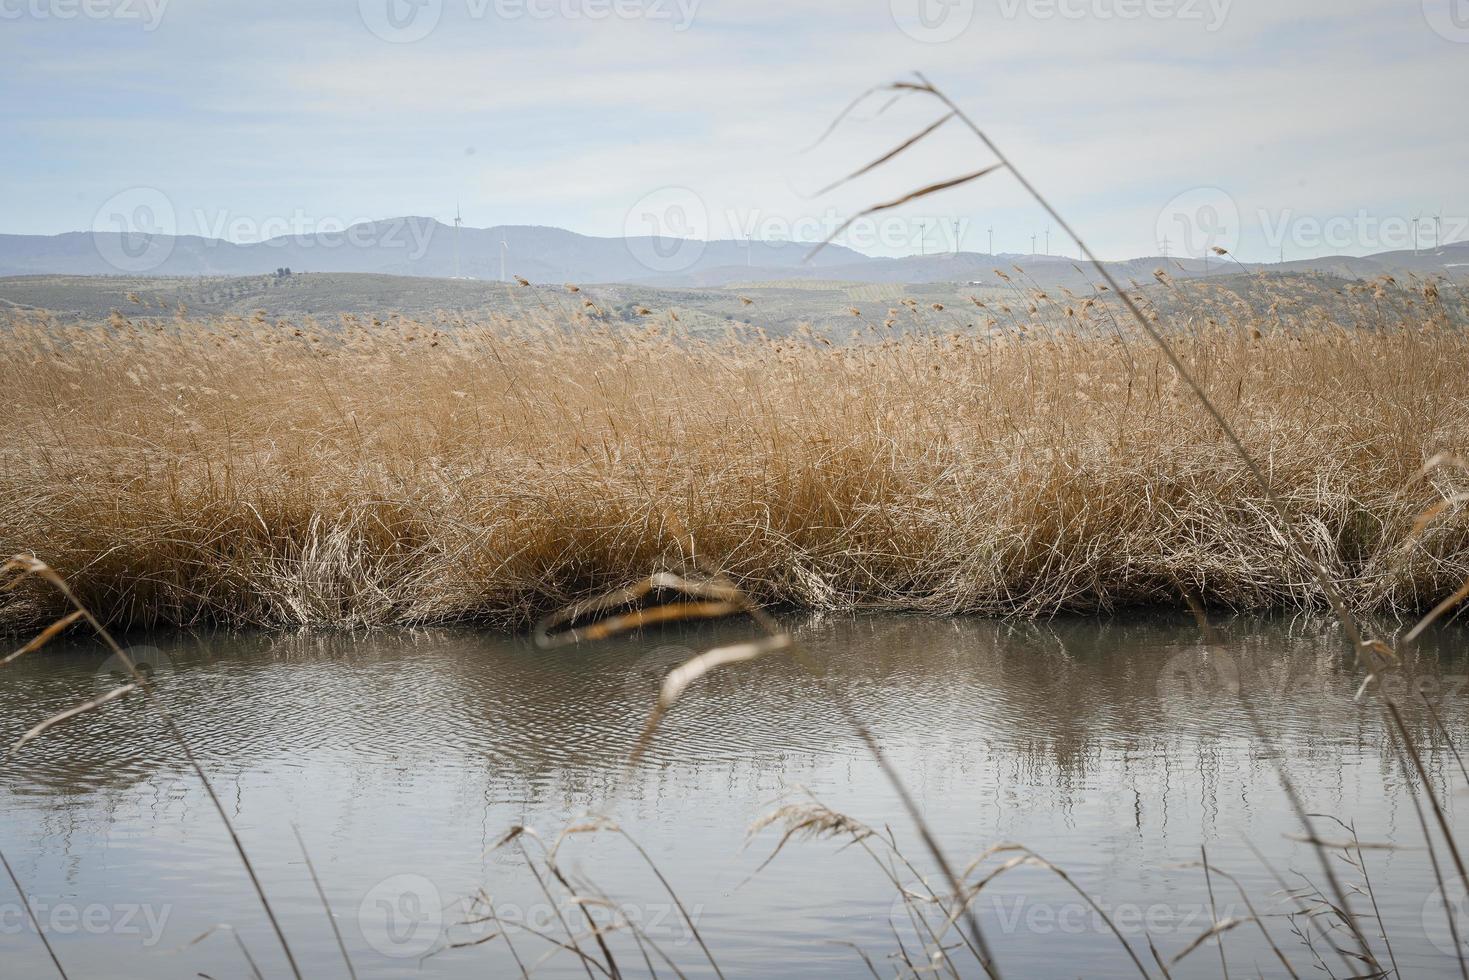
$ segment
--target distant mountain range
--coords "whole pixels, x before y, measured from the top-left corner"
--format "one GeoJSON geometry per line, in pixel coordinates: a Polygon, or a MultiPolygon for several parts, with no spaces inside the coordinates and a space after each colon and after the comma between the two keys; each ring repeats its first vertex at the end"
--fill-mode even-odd
{"type": "MultiPolygon", "coordinates": [[[[519,276],[534,282],[625,283],[681,288],[707,288],[752,281],[833,280],[862,283],[994,282],[994,269],[1021,265],[1039,283],[1083,281],[1079,260],[1054,256],[960,253],[892,258],[874,258],[842,246],[829,246],[807,261],[812,245],[792,242],[703,241],[669,238],[599,238],[541,226],[453,227],[426,217],[406,217],[355,225],[339,233],[281,237],[258,243],[240,244],[206,237],[87,232],[42,236],[0,234],[0,275],[245,276],[267,274],[285,266],[295,272],[363,273],[488,280],[519,276]]],[[[1266,267],[1280,272],[1320,272],[1351,279],[1401,272],[1469,279],[1469,241],[1434,250],[1389,252],[1365,257],[1333,256],[1266,267]]],[[[1191,276],[1240,268],[1230,260],[1183,260],[1152,256],[1108,264],[1119,278],[1145,280],[1165,265],[1175,276],[1191,276]]]]}

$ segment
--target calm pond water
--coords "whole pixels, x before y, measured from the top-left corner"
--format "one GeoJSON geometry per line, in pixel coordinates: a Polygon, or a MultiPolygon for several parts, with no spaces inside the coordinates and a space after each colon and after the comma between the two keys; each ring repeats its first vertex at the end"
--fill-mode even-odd
{"type": "MultiPolygon", "coordinates": [[[[560,931],[517,846],[492,847],[511,825],[530,824],[547,837],[590,812],[607,813],[644,846],[676,888],[726,976],[835,977],[867,975],[855,943],[885,977],[922,946],[892,886],[863,850],[830,840],[794,841],[756,875],[781,833],[769,827],[745,846],[750,822],[803,787],[834,809],[892,833],[916,867],[897,874],[912,889],[932,868],[893,791],[833,705],[834,691],[865,717],[949,853],[961,867],[995,842],[1021,841],[1064,869],[1109,911],[1155,975],[1147,933],[1165,958],[1181,952],[1210,919],[1199,845],[1272,917],[1289,909],[1255,847],[1293,887],[1322,876],[1282,793],[1277,767],[1287,770],[1311,809],[1354,821],[1362,841],[1399,846],[1365,852],[1375,896],[1403,976],[1458,975],[1413,805],[1376,704],[1356,704],[1335,628],[1314,619],[1238,619],[1220,624],[1227,652],[1205,652],[1185,616],[1027,623],[878,617],[802,621],[794,628],[811,653],[811,671],[781,658],[731,668],[702,680],[669,717],[643,766],[623,771],[662,673],[692,649],[751,635],[736,625],[666,630],[616,642],[544,652],[522,639],[458,631],[347,636],[171,636],[138,642],[251,854],[307,977],[347,975],[292,829],[300,829],[359,977],[516,977],[515,953],[540,976],[587,976],[580,963],[520,928],[560,931]],[[492,896],[514,940],[447,949],[491,935],[470,900],[480,889],[492,896]],[[1258,739],[1232,690],[1244,683],[1268,738],[1258,739]]],[[[144,703],[130,698],[55,729],[0,765],[0,844],[71,977],[250,977],[237,935],[268,978],[288,971],[215,811],[144,703]]],[[[975,905],[1005,977],[1137,976],[1124,948],[1057,876],[1022,867],[995,879],[975,905]]],[[[613,834],[576,834],[561,847],[565,870],[604,892],[689,976],[713,975],[696,942],[635,850],[613,834]]],[[[115,680],[103,649],[79,643],[9,665],[0,684],[0,732],[7,744],[45,716],[97,694],[115,680]]],[[[1450,628],[1430,637],[1397,684],[1426,694],[1456,743],[1469,727],[1465,631],[1450,628]]],[[[52,968],[9,883],[0,879],[0,975],[47,976],[52,968]]],[[[1408,711],[1436,791],[1457,827],[1469,802],[1457,761],[1420,701],[1408,711]]],[[[1258,928],[1244,924],[1223,938],[1233,976],[1283,975],[1258,928]]],[[[1302,976],[1322,975],[1288,919],[1268,917],[1267,926],[1302,976]]],[[[1207,944],[1172,968],[1175,977],[1220,975],[1219,949],[1207,944]]],[[[626,975],[647,973],[629,932],[610,939],[626,975]]],[[[1232,883],[1213,878],[1218,915],[1248,916],[1232,883]]],[[[1349,972],[1318,936],[1315,944],[1337,976],[1349,972]]],[[[1464,929],[1469,908],[1452,886],[1464,929]]],[[[1361,877],[1337,861],[1349,887],[1361,877]]]]}

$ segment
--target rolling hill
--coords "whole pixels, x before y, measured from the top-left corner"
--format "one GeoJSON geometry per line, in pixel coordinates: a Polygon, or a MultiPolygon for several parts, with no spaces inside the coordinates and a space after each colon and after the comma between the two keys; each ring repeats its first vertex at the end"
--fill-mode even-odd
{"type": "MultiPolygon", "coordinates": [[[[521,275],[532,282],[622,283],[675,288],[712,288],[753,281],[828,280],[858,283],[995,282],[994,269],[1021,265],[1038,284],[1084,286],[1090,278],[1073,258],[1050,255],[992,255],[964,252],[894,258],[873,257],[833,244],[808,259],[811,245],[793,242],[701,241],[657,237],[604,238],[539,225],[457,229],[427,217],[404,217],[355,225],[338,233],[279,237],[244,245],[207,237],[78,232],[50,236],[0,235],[0,276],[49,275],[111,275],[171,277],[260,276],[285,267],[297,272],[350,273],[495,281],[521,275]]],[[[1322,273],[1347,280],[1402,273],[1469,279],[1469,243],[1456,243],[1434,250],[1388,252],[1364,257],[1332,256],[1260,267],[1283,273],[1322,273]]],[[[1178,278],[1240,270],[1231,260],[1182,260],[1148,256],[1108,264],[1120,279],[1148,280],[1155,269],[1165,266],[1178,278]]]]}

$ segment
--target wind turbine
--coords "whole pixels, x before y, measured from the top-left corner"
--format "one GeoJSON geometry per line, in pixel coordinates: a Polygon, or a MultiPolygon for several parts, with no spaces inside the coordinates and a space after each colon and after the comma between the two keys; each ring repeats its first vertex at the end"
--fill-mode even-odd
{"type": "Polygon", "coordinates": [[[993,255],[994,251],[993,241],[994,237],[994,229],[992,225],[988,229],[988,254],[993,255]]]}
{"type": "Polygon", "coordinates": [[[509,247],[507,242],[502,240],[500,244],[501,248],[500,263],[500,281],[504,282],[508,281],[506,274],[506,253],[509,247]]]}
{"type": "Polygon", "coordinates": [[[462,224],[462,219],[459,205],[456,201],[456,214],[454,220],[454,278],[457,279],[461,278],[459,238],[460,240],[459,230],[462,224]]]}
{"type": "Polygon", "coordinates": [[[1434,215],[1435,237],[1435,252],[1441,250],[1441,207],[1438,213],[1434,215]]]}
{"type": "Polygon", "coordinates": [[[1051,255],[1049,242],[1050,234],[1050,228],[1048,223],[1045,230],[1045,253],[1047,256],[1051,255]]]}
{"type": "Polygon", "coordinates": [[[1412,232],[1413,254],[1416,256],[1419,252],[1419,228],[1421,212],[1412,219],[1412,232]]]}

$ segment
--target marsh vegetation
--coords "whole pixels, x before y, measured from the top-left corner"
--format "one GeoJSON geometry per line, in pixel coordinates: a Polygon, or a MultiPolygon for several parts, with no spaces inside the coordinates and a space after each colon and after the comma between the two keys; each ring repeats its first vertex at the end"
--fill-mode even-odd
{"type": "MultiPolygon", "coordinates": [[[[0,421],[0,551],[43,553],[105,621],[130,628],[214,622],[240,626],[409,625],[471,621],[523,628],[551,609],[662,570],[704,561],[763,603],[812,609],[871,609],[1036,616],[1180,602],[1187,592],[1214,606],[1248,609],[1322,606],[1302,555],[1282,540],[1261,492],[1202,408],[1108,294],[1048,296],[1013,272],[1014,296],[963,311],[979,327],[961,330],[943,304],[852,307],[858,337],[838,343],[817,330],[773,339],[753,330],[693,338],[670,312],[649,310],[635,328],[599,323],[589,292],[561,292],[519,319],[348,317],[332,322],[116,314],[106,325],[65,326],[21,316],[0,348],[0,376],[9,408],[0,421]]],[[[1220,286],[1170,285],[1174,345],[1276,483],[1281,498],[1354,609],[1431,608],[1469,578],[1468,474],[1449,462],[1469,441],[1469,346],[1460,316],[1429,284],[1375,282],[1327,307],[1284,297],[1265,315],[1220,286]]],[[[55,593],[36,584],[0,595],[0,621],[13,628],[46,623],[62,610],[55,593]]]]}

